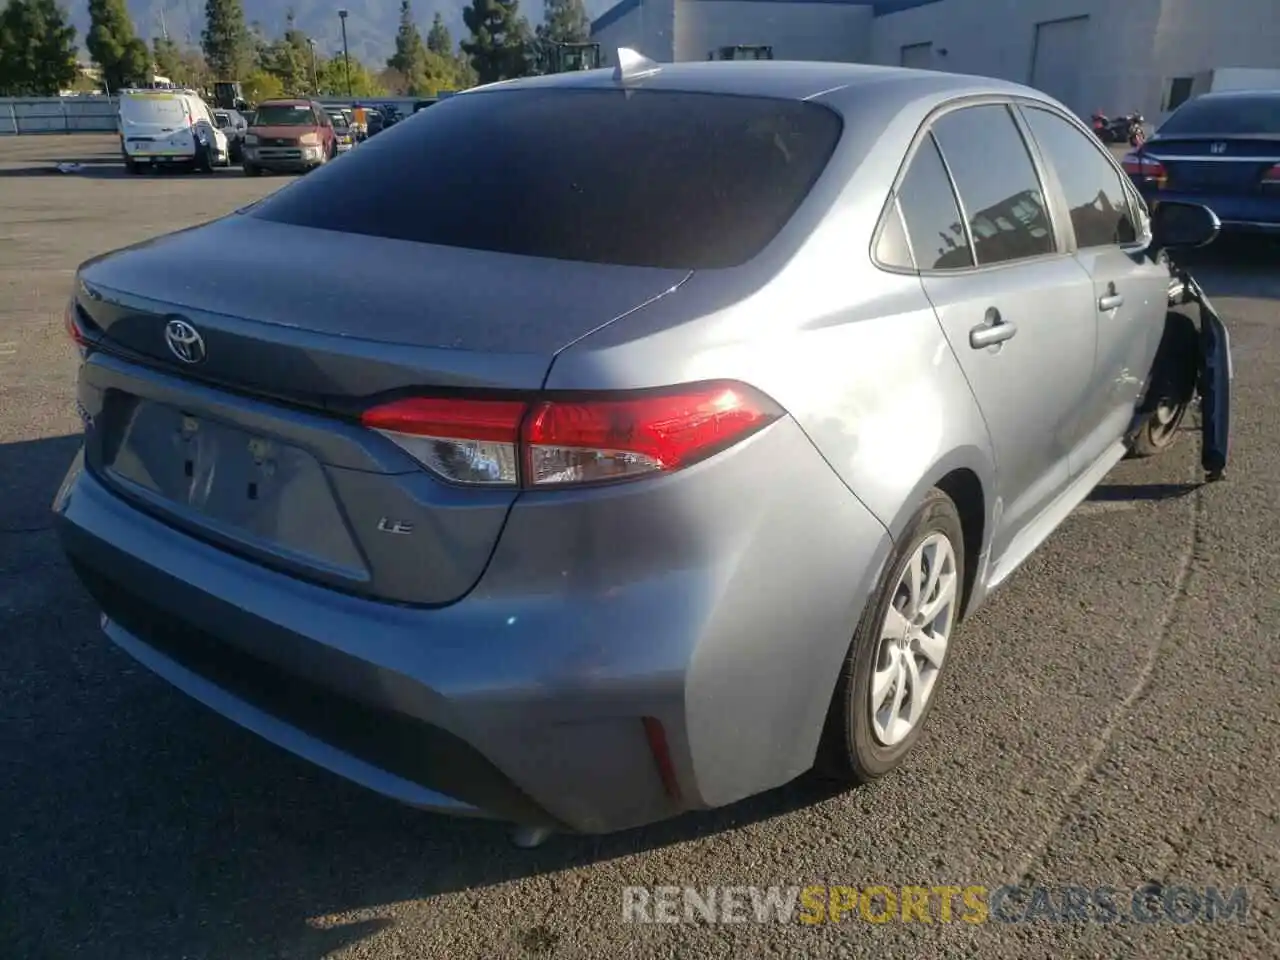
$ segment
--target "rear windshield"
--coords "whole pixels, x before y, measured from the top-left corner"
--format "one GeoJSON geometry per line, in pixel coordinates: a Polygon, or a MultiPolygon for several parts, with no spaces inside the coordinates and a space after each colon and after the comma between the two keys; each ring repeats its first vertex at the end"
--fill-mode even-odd
{"type": "Polygon", "coordinates": [[[809,102],[679,92],[561,89],[492,91],[451,97],[403,121],[312,178],[305,178],[254,208],[252,215],[277,222],[448,246],[577,261],[684,269],[728,267],[747,261],[773,239],[803,200],[830,158],[842,130],[837,113],[809,102]]]}
{"type": "Polygon", "coordinates": [[[148,123],[181,122],[185,121],[187,114],[182,100],[176,96],[170,95],[125,96],[120,103],[120,113],[125,119],[137,122],[148,123]]]}
{"type": "Polygon", "coordinates": [[[1179,108],[1159,130],[1160,135],[1213,135],[1230,136],[1253,135],[1280,135],[1280,96],[1203,97],[1190,101],[1179,108]]]}
{"type": "Polygon", "coordinates": [[[316,119],[311,108],[306,105],[296,105],[264,104],[257,109],[255,120],[257,126],[288,126],[292,125],[309,126],[316,124],[316,119]]]}

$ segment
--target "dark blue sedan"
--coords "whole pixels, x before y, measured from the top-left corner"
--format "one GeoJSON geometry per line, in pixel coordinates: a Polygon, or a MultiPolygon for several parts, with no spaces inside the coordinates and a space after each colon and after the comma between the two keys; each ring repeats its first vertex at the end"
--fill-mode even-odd
{"type": "Polygon", "coordinates": [[[1244,91],[1207,94],[1187,102],[1174,112],[1151,139],[1124,158],[1123,165],[1149,204],[1169,200],[1194,202],[1210,207],[1220,218],[1224,232],[1280,234],[1280,91],[1244,91]]]}

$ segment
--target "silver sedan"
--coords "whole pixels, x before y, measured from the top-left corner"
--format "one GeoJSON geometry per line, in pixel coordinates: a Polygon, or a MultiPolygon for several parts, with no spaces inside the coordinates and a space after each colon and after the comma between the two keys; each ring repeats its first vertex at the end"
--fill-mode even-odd
{"type": "Polygon", "coordinates": [[[366,786],[427,809],[585,832],[611,831],[764,792],[815,766],[850,783],[883,776],[900,764],[920,736],[958,639],[956,626],[1025,560],[1126,452],[1155,453],[1171,444],[1192,387],[1155,363],[1166,333],[1167,245],[1196,240],[1194,207],[1174,238],[1148,210],[1115,161],[1062,105],[1022,86],[967,76],[853,65],[770,62],[652,64],[624,53],[622,67],[493,85],[440,101],[313,176],[226,218],[83,264],[67,320],[83,355],[78,393],[86,440],[54,504],[66,552],[102,608],[109,638],[180,689],[277,744],[366,786]]]}

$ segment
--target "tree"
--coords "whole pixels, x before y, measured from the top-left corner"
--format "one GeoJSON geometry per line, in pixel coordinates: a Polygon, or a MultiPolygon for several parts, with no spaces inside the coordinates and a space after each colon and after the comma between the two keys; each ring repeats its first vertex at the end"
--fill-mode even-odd
{"type": "Polygon", "coordinates": [[[62,10],[54,0],[10,0],[0,14],[0,94],[19,96],[52,96],[73,85],[78,77],[75,55],[75,31],[62,10]]]}
{"type": "Polygon", "coordinates": [[[434,16],[431,26],[426,39],[426,46],[429,51],[443,57],[452,57],[454,53],[454,45],[452,37],[448,28],[444,22],[442,15],[437,11],[434,16]]]}
{"type": "Polygon", "coordinates": [[[471,39],[462,41],[461,46],[481,83],[487,83],[526,75],[530,68],[532,38],[528,21],[519,14],[519,0],[474,0],[463,11],[464,22],[471,34],[471,39]]]}
{"type": "Polygon", "coordinates": [[[152,57],[157,72],[161,75],[169,78],[175,82],[186,82],[179,79],[182,69],[181,51],[177,43],[168,37],[153,37],[152,46],[152,57]]]}
{"type": "Polygon", "coordinates": [[[246,27],[241,0],[206,0],[206,24],[202,34],[202,48],[209,67],[218,80],[233,80],[239,77],[248,67],[252,52],[249,32],[246,27]]]}
{"type": "Polygon", "coordinates": [[[152,55],[157,72],[182,86],[197,88],[207,86],[210,81],[209,73],[200,52],[192,48],[181,46],[169,37],[155,37],[152,44],[152,55]]]}
{"type": "Polygon", "coordinates": [[[421,36],[413,19],[410,0],[401,0],[399,28],[395,39],[395,52],[387,61],[387,67],[411,79],[422,69],[426,49],[421,36]]]}
{"type": "Polygon", "coordinates": [[[124,0],[89,0],[88,7],[91,25],[86,38],[86,46],[93,59],[100,67],[109,92],[128,86],[146,82],[151,68],[151,56],[145,42],[137,37],[124,0]]]}
{"type": "Polygon", "coordinates": [[[545,0],[543,23],[539,25],[539,34],[549,41],[563,43],[581,43],[588,42],[590,38],[590,19],[587,14],[582,0],[545,0]]]}
{"type": "Polygon", "coordinates": [[[242,86],[246,99],[251,103],[257,103],[264,100],[282,97],[286,94],[279,78],[273,74],[261,69],[255,69],[243,81],[242,86]]]}
{"type": "MultiPolygon", "coordinates": [[[[347,92],[346,74],[342,57],[340,53],[333,58],[318,62],[317,71],[321,96],[346,96],[347,92]]],[[[357,98],[379,97],[387,94],[387,88],[374,77],[364,65],[353,57],[350,61],[351,88],[353,96],[357,98]]]]}
{"type": "Polygon", "coordinates": [[[260,68],[278,78],[285,93],[295,95],[312,91],[311,54],[307,36],[296,28],[293,11],[286,12],[286,29],[283,37],[261,47],[257,58],[260,68]]]}

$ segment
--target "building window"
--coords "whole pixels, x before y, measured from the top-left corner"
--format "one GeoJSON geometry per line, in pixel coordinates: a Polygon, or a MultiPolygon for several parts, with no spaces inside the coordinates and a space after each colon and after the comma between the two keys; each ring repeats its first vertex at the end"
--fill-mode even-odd
{"type": "Polygon", "coordinates": [[[1170,82],[1165,107],[1165,111],[1174,111],[1191,97],[1194,79],[1193,77],[1175,77],[1170,82]]]}
{"type": "Polygon", "coordinates": [[[933,46],[931,42],[902,45],[900,52],[900,66],[917,69],[930,69],[933,65],[933,46]]]}

